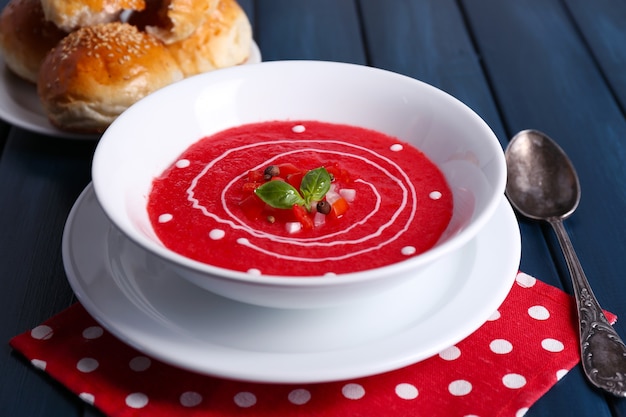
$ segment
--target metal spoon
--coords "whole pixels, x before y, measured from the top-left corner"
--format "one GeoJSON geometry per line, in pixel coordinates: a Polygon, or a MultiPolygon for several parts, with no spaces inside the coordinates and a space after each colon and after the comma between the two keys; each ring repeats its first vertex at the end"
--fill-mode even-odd
{"type": "Polygon", "coordinates": [[[506,194],[512,205],[523,215],[532,219],[548,221],[555,232],[564,255],[572,280],[579,318],[582,366],[585,373],[592,384],[617,396],[626,397],[626,346],[604,315],[601,308],[592,291],[562,222],[566,218],[574,212],[580,200],[580,186],[576,172],[571,162],[561,148],[545,134],[534,130],[526,130],[520,132],[512,139],[505,152],[508,175],[506,194]]]}

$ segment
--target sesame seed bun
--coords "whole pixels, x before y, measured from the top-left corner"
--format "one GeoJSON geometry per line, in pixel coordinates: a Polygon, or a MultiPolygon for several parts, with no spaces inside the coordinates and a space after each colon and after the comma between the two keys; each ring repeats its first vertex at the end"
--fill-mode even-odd
{"type": "Polygon", "coordinates": [[[161,42],[131,25],[124,23],[115,22],[82,28],[68,35],[48,54],[42,64],[38,82],[38,93],[51,123],[64,130],[91,133],[103,132],[114,119],[135,102],[156,90],[183,78],[183,74],[175,60],[161,42]]]}
{"type": "Polygon", "coordinates": [[[235,0],[220,0],[217,9],[210,13],[202,25],[195,30],[188,38],[168,45],[167,47],[177,61],[186,77],[216,69],[237,65],[245,62],[249,55],[252,42],[252,29],[246,13],[235,0]]]}
{"type": "Polygon", "coordinates": [[[123,10],[143,10],[145,7],[145,0],[40,0],[46,19],[53,22],[60,28],[68,32],[72,31],[78,28],[103,23],[108,23],[118,20],[120,15],[123,10]]]}
{"type": "Polygon", "coordinates": [[[0,16],[0,49],[7,67],[18,76],[32,83],[36,83],[41,63],[48,52],[67,34],[52,23],[45,20],[40,0],[11,0],[3,10],[0,16]]]}

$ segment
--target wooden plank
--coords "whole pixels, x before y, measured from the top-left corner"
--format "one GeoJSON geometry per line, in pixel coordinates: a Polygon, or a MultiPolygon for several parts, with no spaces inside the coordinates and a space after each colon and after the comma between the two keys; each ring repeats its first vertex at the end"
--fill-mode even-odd
{"type": "Polygon", "coordinates": [[[89,180],[90,168],[90,156],[93,151],[94,142],[70,142],[28,133],[17,129],[12,129],[0,161],[0,194],[2,198],[0,210],[0,268],[2,275],[0,286],[0,337],[4,342],[0,359],[0,404],[11,408],[9,415],[33,416],[46,415],[71,416],[78,415],[77,400],[45,376],[37,373],[20,357],[12,353],[7,343],[11,337],[28,330],[70,305],[75,298],[67,282],[61,259],[61,235],[67,215],[76,197],[89,180]]]}
{"type": "Polygon", "coordinates": [[[254,0],[237,0],[237,3],[240,5],[247,15],[254,30],[254,18],[255,4],[254,0]]]}
{"type": "Polygon", "coordinates": [[[360,0],[363,19],[364,33],[368,48],[369,64],[413,77],[435,86],[453,95],[478,113],[492,128],[499,138],[506,138],[480,64],[478,55],[474,49],[457,4],[454,0],[424,1],[402,0],[394,2],[394,7],[389,7],[388,3],[375,0],[360,0]]]}
{"type": "Polygon", "coordinates": [[[566,417],[612,417],[611,411],[605,401],[604,394],[590,386],[587,382],[580,366],[576,366],[567,374],[531,407],[524,417],[566,417]]]}
{"type": "Polygon", "coordinates": [[[348,1],[322,0],[311,1],[301,0],[264,0],[261,7],[256,7],[254,16],[255,34],[265,61],[292,59],[308,59],[336,61],[365,64],[365,55],[357,13],[354,2],[348,1]]]}
{"type": "MultiPolygon", "coordinates": [[[[591,275],[618,277],[626,265],[626,259],[620,256],[626,246],[621,232],[626,224],[622,211],[626,204],[626,149],[623,139],[626,135],[626,123],[594,61],[580,42],[576,31],[561,4],[556,1],[534,2],[530,1],[502,2],[487,0],[479,2],[465,1],[469,18],[475,30],[475,35],[504,118],[511,131],[527,128],[536,128],[544,131],[560,142],[578,168],[584,196],[577,212],[567,223],[576,247],[591,275]],[[610,242],[605,253],[595,253],[594,243],[601,240],[610,242]],[[614,223],[606,222],[600,227],[592,220],[597,217],[614,219],[614,223]],[[557,57],[550,51],[562,51],[557,57]]],[[[609,289],[597,289],[606,294],[613,307],[626,311],[625,301],[611,295],[609,289]]]]}
{"type": "Polygon", "coordinates": [[[591,53],[597,61],[603,74],[610,84],[611,88],[623,111],[626,109],[626,79],[624,75],[626,70],[626,2],[611,0],[596,0],[592,1],[582,0],[565,0],[566,5],[574,20],[591,53]]]}
{"type": "MultiPolygon", "coordinates": [[[[626,282],[622,277],[626,262],[626,242],[623,238],[626,222],[622,212],[626,206],[626,179],[624,138],[626,134],[626,122],[605,80],[562,3],[556,0],[503,2],[498,0],[462,0],[466,14],[507,128],[512,131],[535,127],[554,137],[568,152],[579,171],[583,194],[579,209],[565,224],[597,295],[604,307],[617,313],[626,314],[626,282]]],[[[567,376],[567,386],[573,393],[570,401],[560,401],[561,397],[551,391],[541,407],[532,408],[527,415],[580,415],[583,409],[585,415],[609,415],[606,404],[591,395],[582,377],[576,373],[567,376]]],[[[560,254],[551,236],[549,241],[558,260],[560,254]]],[[[618,322],[617,329],[622,335],[626,335],[626,326],[618,322]]],[[[570,287],[564,277],[566,289],[570,287]]]]}
{"type": "MultiPolygon", "coordinates": [[[[575,0],[565,0],[565,3],[589,49],[596,60],[605,79],[610,86],[611,91],[621,110],[622,114],[626,113],[626,80],[624,76],[626,69],[626,2],[619,2],[608,0],[597,0],[590,2],[575,0]]],[[[623,278],[619,276],[614,276],[608,281],[609,291],[615,294],[624,294],[623,278]]],[[[612,409],[614,417],[626,416],[626,401],[612,401],[612,409]]],[[[622,204],[624,200],[624,178],[622,175],[621,188],[616,190],[622,197],[616,202],[617,210],[623,212],[626,207],[622,204]]],[[[626,162],[623,152],[616,156],[623,167],[626,162]]],[[[622,143],[626,139],[622,136],[622,143]]],[[[616,229],[618,236],[620,231],[616,229]]],[[[622,316],[626,313],[622,310],[622,316]]],[[[621,332],[623,338],[625,333],[621,332]]]]}

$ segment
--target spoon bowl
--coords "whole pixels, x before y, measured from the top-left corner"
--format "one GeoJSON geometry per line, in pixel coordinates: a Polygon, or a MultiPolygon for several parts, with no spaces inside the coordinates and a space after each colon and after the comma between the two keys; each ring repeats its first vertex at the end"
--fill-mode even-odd
{"type": "Polygon", "coordinates": [[[528,218],[547,221],[553,228],[560,244],[571,276],[578,313],[581,356],[583,369],[590,382],[595,386],[617,396],[626,397],[626,346],[604,315],[600,306],[591,289],[562,221],[573,213],[579,204],[581,192],[579,181],[573,165],[562,149],[546,135],[536,130],[525,130],[518,133],[510,142],[505,152],[508,175],[505,192],[510,202],[517,211],[528,218]]]}
{"type": "Polygon", "coordinates": [[[511,142],[505,154],[508,171],[508,179],[506,189],[507,194],[513,206],[524,216],[537,220],[544,220],[550,218],[565,218],[572,214],[579,204],[581,191],[577,174],[571,162],[564,152],[556,143],[540,132],[533,130],[526,130],[519,133],[511,142]]]}

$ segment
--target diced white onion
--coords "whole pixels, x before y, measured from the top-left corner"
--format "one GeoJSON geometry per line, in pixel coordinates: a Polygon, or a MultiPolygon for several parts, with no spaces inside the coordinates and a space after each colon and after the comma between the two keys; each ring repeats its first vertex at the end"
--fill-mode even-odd
{"type": "Polygon", "coordinates": [[[339,194],[349,203],[350,203],[354,202],[356,195],[356,190],[354,189],[340,189],[339,194]]]}
{"type": "Polygon", "coordinates": [[[326,201],[331,205],[341,198],[341,195],[338,193],[334,191],[328,191],[326,195],[326,201]]]}
{"type": "Polygon", "coordinates": [[[313,219],[314,227],[319,227],[321,226],[325,223],[326,215],[319,212],[316,212],[313,219]]]}
{"type": "Polygon", "coordinates": [[[300,231],[302,227],[302,224],[299,222],[288,222],[286,223],[285,224],[285,228],[287,232],[287,233],[292,234],[296,233],[300,231]]]}

